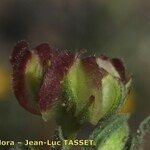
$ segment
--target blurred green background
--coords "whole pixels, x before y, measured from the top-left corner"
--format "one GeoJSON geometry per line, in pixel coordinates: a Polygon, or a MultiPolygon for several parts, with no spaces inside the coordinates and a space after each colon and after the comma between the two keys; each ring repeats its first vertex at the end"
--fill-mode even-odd
{"type": "MultiPolygon", "coordinates": [[[[90,55],[97,54],[95,55],[105,54],[111,57],[119,57],[123,59],[128,70],[133,76],[134,87],[128,106],[125,111],[132,111],[133,113],[130,122],[132,130],[135,131],[140,122],[148,115],[150,114],[150,91],[149,93],[150,85],[150,1],[142,0],[63,0],[65,1],[57,0],[0,0],[0,139],[15,139],[19,140],[30,139],[40,139],[50,137],[50,135],[53,131],[53,122],[49,124],[45,123],[40,117],[32,115],[20,107],[11,90],[10,77],[11,69],[9,61],[9,56],[14,46],[18,40],[24,39],[30,42],[32,48],[43,42],[48,42],[55,47],[62,49],[67,49],[75,51],[86,49],[90,55]]],[[[144,150],[150,150],[150,136],[147,134],[144,150]]]]}

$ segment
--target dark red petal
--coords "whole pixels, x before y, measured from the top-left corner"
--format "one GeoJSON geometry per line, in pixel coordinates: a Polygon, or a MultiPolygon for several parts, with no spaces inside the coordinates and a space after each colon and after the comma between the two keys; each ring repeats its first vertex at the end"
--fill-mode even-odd
{"type": "Polygon", "coordinates": [[[103,60],[108,60],[110,58],[102,54],[101,56],[100,54],[100,58],[103,60]]]}
{"type": "Polygon", "coordinates": [[[83,67],[87,74],[89,81],[87,82],[92,83],[93,86],[100,87],[101,83],[101,79],[102,79],[105,73],[105,71],[97,65],[96,58],[94,57],[87,57],[82,60],[83,67]]]}
{"type": "Polygon", "coordinates": [[[54,60],[51,67],[50,67],[45,75],[43,84],[40,90],[39,96],[40,98],[40,103],[39,101],[40,107],[42,112],[48,110],[46,109],[50,109],[55,103],[57,103],[61,90],[61,83],[65,74],[66,74],[69,69],[73,63],[76,56],[71,53],[65,52],[60,52],[60,53],[57,58],[58,59],[54,59],[54,60]]]}
{"type": "Polygon", "coordinates": [[[126,81],[125,70],[125,68],[122,61],[121,60],[117,58],[113,58],[112,60],[111,58],[111,62],[114,67],[115,67],[119,74],[121,79],[123,80],[121,81],[126,81]]]}
{"type": "Polygon", "coordinates": [[[123,82],[127,80],[126,77],[124,64],[123,64],[122,60],[121,60],[117,58],[112,58],[112,59],[104,55],[101,55],[100,58],[101,59],[105,61],[108,61],[108,63],[111,63],[114,68],[118,73],[120,77],[120,78],[123,82]]]}
{"type": "Polygon", "coordinates": [[[37,53],[40,59],[42,64],[45,65],[47,65],[48,61],[52,61],[57,55],[57,51],[53,50],[49,45],[48,43],[45,43],[41,44],[34,49],[34,52],[37,53]]]}
{"type": "Polygon", "coordinates": [[[14,48],[14,49],[11,56],[10,61],[12,65],[13,71],[12,75],[13,81],[12,79],[13,85],[13,87],[14,93],[18,101],[22,107],[23,107],[30,112],[35,114],[39,114],[38,110],[35,109],[34,106],[30,106],[28,102],[28,97],[26,92],[25,83],[25,71],[27,62],[31,57],[31,52],[29,51],[29,47],[26,41],[20,41],[14,48]]]}
{"type": "MultiPolygon", "coordinates": [[[[27,61],[30,57],[31,55],[29,49],[28,43],[24,41],[19,41],[21,42],[18,42],[16,46],[14,48],[11,55],[10,61],[12,65],[13,69],[17,70],[16,69],[20,66],[20,61],[27,61]]],[[[24,64],[26,63],[22,63],[22,65],[24,64]]]]}

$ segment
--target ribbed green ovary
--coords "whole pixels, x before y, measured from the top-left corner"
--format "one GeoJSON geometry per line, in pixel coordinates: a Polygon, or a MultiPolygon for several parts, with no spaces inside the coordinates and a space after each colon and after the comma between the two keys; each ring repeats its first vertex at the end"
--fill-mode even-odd
{"type": "Polygon", "coordinates": [[[108,134],[108,137],[105,142],[99,145],[97,150],[123,150],[127,139],[128,133],[128,129],[129,131],[127,123],[125,123],[123,124],[119,127],[117,128],[119,129],[114,130],[111,134],[111,131],[109,136],[108,134]]]}

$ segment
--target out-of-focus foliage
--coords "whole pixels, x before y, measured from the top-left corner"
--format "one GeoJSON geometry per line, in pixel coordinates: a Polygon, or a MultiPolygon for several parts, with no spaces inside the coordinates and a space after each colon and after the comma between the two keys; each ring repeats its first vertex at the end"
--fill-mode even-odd
{"type": "Polygon", "coordinates": [[[136,94],[134,90],[132,90],[127,97],[123,105],[120,110],[121,113],[134,113],[136,106],[135,102],[136,100],[136,94]]]}
{"type": "Polygon", "coordinates": [[[10,88],[10,77],[9,79],[10,76],[7,70],[7,69],[4,68],[4,66],[0,66],[0,98],[1,100],[7,96],[8,92],[8,91],[10,88]]]}

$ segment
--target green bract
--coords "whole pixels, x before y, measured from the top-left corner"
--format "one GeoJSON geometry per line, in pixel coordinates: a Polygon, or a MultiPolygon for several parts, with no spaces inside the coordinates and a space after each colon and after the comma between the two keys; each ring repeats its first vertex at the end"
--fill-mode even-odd
{"type": "Polygon", "coordinates": [[[114,115],[113,117],[109,118],[109,119],[102,122],[98,126],[93,132],[89,139],[94,140],[94,142],[95,146],[87,148],[84,149],[91,150],[93,148],[97,150],[124,150],[125,145],[127,140],[128,140],[129,130],[127,120],[128,120],[128,116],[124,115],[114,115]]]}

